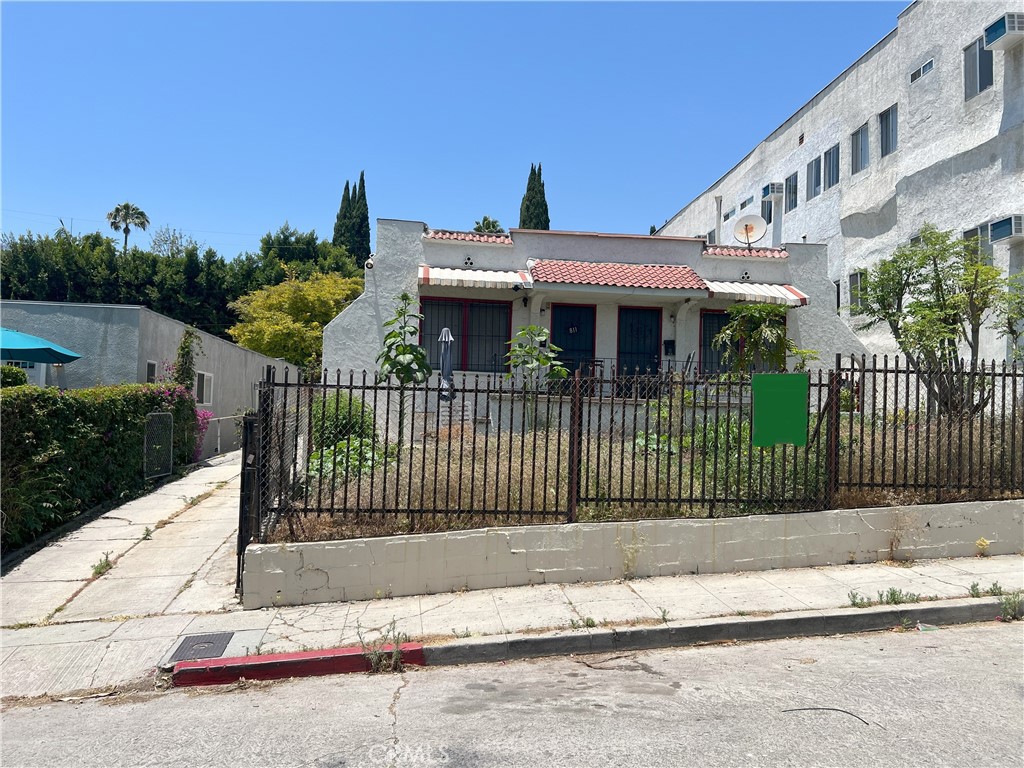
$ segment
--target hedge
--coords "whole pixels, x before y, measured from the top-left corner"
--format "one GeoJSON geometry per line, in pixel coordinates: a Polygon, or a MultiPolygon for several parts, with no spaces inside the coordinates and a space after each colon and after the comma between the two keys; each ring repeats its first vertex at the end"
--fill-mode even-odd
{"type": "Polygon", "coordinates": [[[154,411],[171,411],[174,418],[173,454],[175,467],[191,463],[197,438],[197,423],[194,398],[184,387],[168,384],[133,384],[64,391],[30,386],[14,387],[0,390],[0,422],[3,428],[0,443],[0,509],[2,513],[1,550],[15,550],[98,504],[121,500],[144,487],[144,442],[146,415],[154,411]]]}
{"type": "Polygon", "coordinates": [[[28,383],[27,374],[22,368],[11,365],[5,364],[0,367],[0,388],[24,385],[28,383]]]}

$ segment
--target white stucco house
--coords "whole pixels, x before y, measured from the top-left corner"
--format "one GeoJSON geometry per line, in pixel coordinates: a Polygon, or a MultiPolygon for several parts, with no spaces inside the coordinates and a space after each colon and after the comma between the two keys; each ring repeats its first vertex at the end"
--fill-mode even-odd
{"type": "Polygon", "coordinates": [[[835,311],[834,287],[826,272],[825,246],[806,243],[788,244],[780,248],[713,247],[700,238],[525,230],[496,235],[433,229],[419,221],[377,220],[377,250],[365,275],[365,292],[324,328],[323,360],[331,381],[338,371],[374,372],[383,337],[383,323],[392,317],[399,295],[405,291],[417,298],[422,319],[420,344],[428,350],[432,367],[439,367],[441,328],[448,327],[454,335],[453,368],[458,372],[497,376],[505,373],[508,343],[520,326],[532,325],[547,327],[565,365],[589,371],[680,369],[713,373],[722,370],[721,359],[710,343],[726,319],[725,310],[737,301],[769,302],[789,307],[786,329],[799,348],[818,351],[823,367],[833,361],[835,353],[862,354],[864,348],[835,311]]]}
{"type": "MultiPolygon", "coordinates": [[[[838,307],[848,323],[852,287],[859,285],[859,274],[915,237],[925,223],[979,239],[995,265],[1010,275],[1024,270],[1024,12],[1020,2],[947,2],[918,0],[899,14],[896,28],[825,87],[720,178],[670,218],[656,234],[667,236],[700,236],[720,245],[734,244],[734,218],[756,212],[769,221],[769,234],[761,244],[823,242],[828,279],[834,283],[838,307]]],[[[882,328],[859,334],[873,353],[896,352],[895,342],[882,328]]],[[[982,357],[1004,359],[1008,342],[990,330],[982,338],[982,357]]]]}

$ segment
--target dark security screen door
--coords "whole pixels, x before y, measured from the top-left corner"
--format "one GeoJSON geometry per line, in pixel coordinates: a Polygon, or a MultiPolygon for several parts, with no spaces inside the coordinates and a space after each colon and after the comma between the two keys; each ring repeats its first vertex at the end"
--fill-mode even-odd
{"type": "Polygon", "coordinates": [[[618,371],[623,374],[639,372],[656,371],[660,365],[661,321],[661,310],[653,308],[620,308],[618,320],[618,371]]]}
{"type": "Polygon", "coordinates": [[[700,369],[701,373],[719,373],[726,372],[727,368],[722,361],[722,351],[714,348],[712,342],[721,329],[730,321],[727,313],[721,312],[704,311],[701,315],[701,332],[700,369]]]}
{"type": "Polygon", "coordinates": [[[551,340],[554,345],[563,349],[558,354],[558,358],[571,372],[583,366],[582,375],[587,375],[589,371],[588,363],[595,357],[595,306],[568,305],[552,305],[551,340]]]}

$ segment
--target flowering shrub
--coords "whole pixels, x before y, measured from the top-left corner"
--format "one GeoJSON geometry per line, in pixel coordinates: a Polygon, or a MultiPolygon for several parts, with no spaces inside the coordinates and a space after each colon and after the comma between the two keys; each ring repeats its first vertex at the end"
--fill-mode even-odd
{"type": "Polygon", "coordinates": [[[161,384],[109,386],[63,391],[52,388],[22,387],[0,390],[0,421],[4,426],[0,443],[0,508],[2,512],[2,535],[0,547],[5,551],[22,546],[93,506],[122,498],[144,486],[143,472],[146,414],[155,411],[171,411],[174,425],[173,454],[176,467],[191,462],[199,432],[193,396],[182,385],[161,384]]]}
{"type": "Polygon", "coordinates": [[[215,415],[212,411],[196,409],[197,436],[192,459],[194,462],[198,462],[202,454],[205,435],[209,426],[210,421],[215,415]]]}

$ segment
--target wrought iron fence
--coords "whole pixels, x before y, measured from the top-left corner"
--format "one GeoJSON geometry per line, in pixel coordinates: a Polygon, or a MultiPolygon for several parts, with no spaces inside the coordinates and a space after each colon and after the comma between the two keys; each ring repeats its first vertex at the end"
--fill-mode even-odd
{"type": "Polygon", "coordinates": [[[837,358],[834,368],[809,373],[807,445],[754,446],[751,381],[747,375],[704,376],[688,370],[581,375],[538,388],[522,381],[484,374],[456,376],[453,395],[436,377],[423,386],[404,386],[363,374],[324,376],[320,382],[293,381],[291,371],[259,385],[259,407],[246,448],[250,486],[247,535],[258,541],[330,539],[513,524],[679,517],[725,516],[903,503],[1024,496],[1024,370],[1003,364],[956,370],[914,370],[897,359],[837,358]]]}

